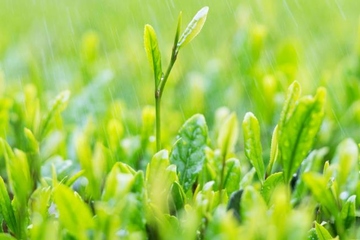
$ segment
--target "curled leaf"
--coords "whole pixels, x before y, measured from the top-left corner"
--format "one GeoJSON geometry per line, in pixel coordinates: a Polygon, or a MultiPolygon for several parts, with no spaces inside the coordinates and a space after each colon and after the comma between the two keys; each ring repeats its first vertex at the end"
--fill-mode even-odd
{"type": "Polygon", "coordinates": [[[180,38],[177,44],[177,48],[183,47],[195,38],[201,30],[206,20],[207,14],[209,9],[210,8],[206,6],[199,10],[188,25],[183,33],[180,38]]]}

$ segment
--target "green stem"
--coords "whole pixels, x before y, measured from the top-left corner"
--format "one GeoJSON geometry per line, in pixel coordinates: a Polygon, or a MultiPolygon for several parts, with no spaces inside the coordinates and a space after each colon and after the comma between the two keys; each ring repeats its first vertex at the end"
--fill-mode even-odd
{"type": "Polygon", "coordinates": [[[177,58],[177,53],[178,53],[176,44],[174,46],[172,51],[171,60],[167,69],[165,73],[160,80],[160,81],[155,91],[155,98],[156,118],[156,143],[157,151],[160,151],[161,149],[161,109],[161,99],[164,89],[166,83],[171,71],[174,64],[177,58]]]}
{"type": "Polygon", "coordinates": [[[220,193],[220,202],[222,202],[222,191],[224,188],[224,181],[225,169],[225,165],[226,159],[225,161],[226,156],[225,154],[222,158],[222,165],[220,179],[219,191],[220,193]]]}
{"type": "Polygon", "coordinates": [[[160,107],[161,97],[159,92],[157,90],[155,93],[155,97],[156,119],[156,145],[157,151],[160,151],[161,149],[161,120],[160,107]]]}

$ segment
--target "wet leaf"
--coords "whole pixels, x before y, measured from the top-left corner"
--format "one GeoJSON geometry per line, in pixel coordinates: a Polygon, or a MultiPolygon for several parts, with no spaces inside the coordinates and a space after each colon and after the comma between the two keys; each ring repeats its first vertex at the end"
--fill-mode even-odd
{"type": "Polygon", "coordinates": [[[282,183],[284,183],[283,174],[282,172],[278,172],[271,175],[265,180],[261,188],[261,193],[266,203],[269,204],[270,201],[273,193],[278,185],[282,183]]]}
{"type": "Polygon", "coordinates": [[[304,97],[299,100],[292,114],[289,118],[288,121],[283,124],[281,128],[279,127],[280,134],[279,139],[279,146],[281,161],[284,171],[284,178],[286,182],[290,182],[291,178],[310,151],[323,119],[326,92],[324,88],[319,88],[315,96],[316,97],[304,97]]]}
{"type": "Polygon", "coordinates": [[[256,172],[260,181],[263,182],[265,177],[265,169],[263,160],[262,155],[262,150],[260,136],[260,127],[258,121],[254,115],[250,111],[245,115],[243,123],[244,141],[245,146],[244,147],[245,154],[252,164],[256,170],[256,172]]]}
{"type": "Polygon", "coordinates": [[[296,106],[296,103],[300,96],[301,90],[299,83],[296,81],[294,81],[289,87],[287,93],[286,99],[284,105],[282,109],[278,126],[280,134],[283,130],[282,128],[289,119],[291,116],[296,106]]]}
{"type": "Polygon", "coordinates": [[[206,6],[199,10],[188,25],[181,36],[179,40],[177,45],[178,49],[179,49],[187,44],[193,40],[198,34],[201,30],[206,20],[207,14],[209,9],[210,8],[206,6]]]}
{"type": "Polygon", "coordinates": [[[203,115],[197,114],[187,120],[179,131],[178,138],[172,149],[170,157],[170,162],[176,165],[180,183],[183,187],[185,193],[193,186],[191,185],[195,182],[198,175],[202,169],[205,161],[205,149],[207,144],[208,138],[208,129],[203,115]]]}
{"type": "Polygon", "coordinates": [[[241,175],[240,163],[238,159],[232,158],[225,162],[225,167],[224,186],[224,190],[225,188],[228,195],[237,190],[239,190],[240,186],[240,182],[241,178],[240,173],[241,175]]]}

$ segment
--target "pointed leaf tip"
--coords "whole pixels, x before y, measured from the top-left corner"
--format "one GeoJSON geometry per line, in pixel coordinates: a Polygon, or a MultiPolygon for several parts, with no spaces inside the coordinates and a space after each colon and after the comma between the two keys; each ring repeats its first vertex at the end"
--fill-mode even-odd
{"type": "Polygon", "coordinates": [[[188,25],[183,33],[180,38],[177,44],[177,48],[184,46],[194,39],[199,33],[201,30],[206,20],[207,14],[209,10],[209,6],[205,6],[196,13],[196,14],[188,25]]]}
{"type": "Polygon", "coordinates": [[[153,71],[155,80],[155,84],[157,87],[159,83],[162,76],[161,56],[158,44],[157,37],[155,31],[151,25],[147,24],[146,24],[144,28],[144,46],[149,63],[153,71]]]}

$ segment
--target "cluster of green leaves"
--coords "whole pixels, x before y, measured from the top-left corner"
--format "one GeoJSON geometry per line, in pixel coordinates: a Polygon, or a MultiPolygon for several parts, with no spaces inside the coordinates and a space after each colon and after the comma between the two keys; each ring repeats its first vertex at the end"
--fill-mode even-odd
{"type": "MultiPolygon", "coordinates": [[[[336,128],[357,133],[359,120],[359,52],[346,58],[332,78],[325,75],[322,80],[329,91],[319,88],[314,96],[301,97],[299,84],[295,82],[289,87],[286,98],[282,102],[283,88],[303,72],[297,40],[280,41],[279,33],[272,33],[273,40],[266,34],[273,29],[268,23],[275,23],[277,14],[260,14],[269,20],[259,24],[247,19],[249,9],[243,6],[235,16],[240,16],[232,61],[220,70],[234,74],[237,81],[228,82],[235,77],[221,75],[214,64],[205,75],[189,76],[189,92],[176,91],[172,101],[178,101],[177,94],[185,94],[181,100],[197,104],[184,105],[184,117],[208,106],[212,109],[219,106],[210,101],[222,101],[224,93],[237,113],[220,107],[211,119],[212,111],[206,112],[207,117],[197,114],[187,120],[179,130],[176,139],[172,138],[174,130],[183,120],[181,113],[168,103],[165,116],[170,116],[165,125],[162,142],[166,149],[158,151],[160,144],[156,144],[154,134],[157,113],[154,107],[143,107],[140,118],[126,107],[134,98],[127,98],[127,105],[104,94],[104,99],[95,98],[109,91],[113,71],[103,62],[111,62],[121,67],[120,74],[127,84],[136,84],[127,80],[143,78],[142,71],[130,69],[139,62],[136,58],[119,63],[118,55],[135,55],[130,50],[107,54],[101,58],[101,41],[114,40],[113,28],[98,28],[111,30],[107,37],[100,30],[82,34],[80,74],[72,68],[70,78],[75,84],[71,85],[73,98],[69,109],[61,115],[69,100],[69,91],[61,92],[49,107],[45,100],[48,96],[44,79],[54,76],[60,64],[73,67],[77,54],[67,56],[65,63],[60,59],[63,42],[57,41],[48,48],[41,46],[41,53],[47,61],[44,73],[40,69],[38,59],[26,59],[30,79],[34,84],[21,85],[21,91],[16,90],[16,83],[5,86],[5,78],[0,73],[0,239],[237,239],[241,238],[254,239],[360,239],[359,222],[360,196],[358,142],[348,138],[342,141],[336,128]],[[326,92],[330,92],[330,107],[335,112],[324,121],[326,92]],[[206,93],[202,85],[204,78],[209,79],[206,93]],[[254,113],[241,114],[250,105],[254,113]],[[245,116],[240,125],[238,116],[245,116]],[[276,55],[272,63],[271,50],[276,55]],[[331,142],[330,148],[321,144],[331,142]],[[342,117],[344,105],[348,108],[342,117]]],[[[147,51],[153,65],[156,91],[164,88],[166,72],[162,73],[160,53],[153,28],[146,26],[145,31],[147,51]]],[[[178,50],[193,38],[202,26],[207,10],[205,7],[180,37],[178,24],[170,67],[178,50]]],[[[16,52],[9,51],[19,45],[9,45],[13,38],[5,35],[0,40],[0,53],[9,52],[16,57],[16,52]]],[[[9,83],[15,81],[8,64],[14,61],[2,60],[9,83]]],[[[52,37],[51,24],[44,21],[49,45],[52,37]]],[[[287,3],[285,10],[290,10],[291,20],[296,20],[299,12],[291,12],[291,3],[287,3]]],[[[207,37],[204,46],[211,46],[220,39],[207,37]]],[[[323,6],[319,3],[302,4],[303,9],[323,6]]],[[[144,91],[139,98],[141,104],[152,91],[144,91]]],[[[136,83],[147,89],[151,87],[145,80],[136,83]]],[[[273,2],[264,4],[264,8],[271,11],[273,2]]],[[[12,33],[13,24],[6,24],[5,29],[12,33]]],[[[126,34],[124,43],[131,41],[132,34],[126,34]]],[[[111,10],[113,3],[109,0],[109,6],[100,6],[111,10]]],[[[22,66],[15,61],[15,72],[22,66]]],[[[207,57],[208,49],[198,54],[207,57]]],[[[68,14],[70,23],[72,14],[70,7],[68,14]]],[[[133,89],[124,84],[119,88],[133,89]]],[[[228,19],[231,14],[224,14],[224,19],[228,19]]],[[[173,84],[169,91],[179,87],[173,84]]],[[[221,2],[211,4],[222,7],[221,2]]],[[[297,32],[305,27],[300,24],[297,32]]],[[[102,20],[101,11],[96,11],[102,20]]]]}
{"type": "Polygon", "coordinates": [[[153,136],[155,113],[154,108],[143,108],[143,131],[135,140],[124,136],[122,120],[111,117],[106,123],[105,133],[91,121],[73,137],[75,141],[73,161],[65,160],[68,154],[63,148],[71,148],[66,143],[61,114],[69,99],[69,92],[60,93],[47,112],[42,114],[35,89],[30,85],[26,87],[24,98],[11,100],[3,96],[2,102],[9,101],[9,106],[2,116],[4,134],[1,141],[2,173],[0,179],[0,219],[2,223],[0,238],[5,239],[183,239],[237,239],[243,235],[248,239],[306,239],[356,238],[360,236],[357,222],[360,190],[358,145],[349,138],[339,144],[333,159],[325,161],[328,148],[312,149],[324,116],[326,91],[320,87],[314,96],[301,96],[299,83],[295,82],[289,87],[278,123],[273,132],[269,160],[263,157],[260,124],[252,112],[245,114],[240,130],[238,117],[226,108],[221,108],[216,112],[215,127],[210,131],[203,115],[197,114],[188,119],[178,132],[177,138],[170,151],[162,150],[157,152],[153,136]],[[240,132],[243,136],[243,146],[238,146],[240,132]],[[152,156],[149,160],[143,155],[152,156]],[[136,158],[132,158],[134,150],[136,158]]]}

